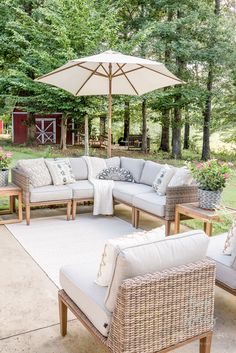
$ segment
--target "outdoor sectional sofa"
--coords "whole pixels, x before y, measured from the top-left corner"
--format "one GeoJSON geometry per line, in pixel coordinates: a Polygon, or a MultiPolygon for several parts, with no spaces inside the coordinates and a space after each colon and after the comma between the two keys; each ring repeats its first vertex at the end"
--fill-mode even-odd
{"type": "MultiPolygon", "coordinates": [[[[105,160],[107,167],[119,167],[127,169],[132,173],[135,183],[120,181],[115,181],[113,191],[114,203],[122,203],[132,207],[132,224],[138,228],[138,215],[139,211],[145,212],[157,217],[165,221],[166,231],[166,235],[170,235],[170,228],[175,216],[175,205],[181,203],[193,202],[197,201],[197,188],[195,185],[175,187],[167,187],[166,195],[160,196],[152,189],[152,184],[157,174],[164,165],[150,161],[146,161],[142,159],[137,159],[122,157],[113,157],[105,160]]],[[[88,172],[86,162],[82,157],[69,159],[76,182],[71,184],[55,186],[56,185],[50,185],[33,188],[26,173],[19,168],[12,169],[12,179],[15,184],[22,188],[23,192],[23,201],[26,211],[26,221],[29,226],[30,223],[30,207],[39,206],[61,204],[67,204],[67,219],[69,219],[72,205],[72,217],[74,220],[76,213],[76,207],[78,202],[93,200],[93,186],[88,180],[88,172]]]]}

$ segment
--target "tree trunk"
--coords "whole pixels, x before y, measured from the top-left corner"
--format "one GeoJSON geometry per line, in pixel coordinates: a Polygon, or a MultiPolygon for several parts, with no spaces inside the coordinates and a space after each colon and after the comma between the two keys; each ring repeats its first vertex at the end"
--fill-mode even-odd
{"type": "Polygon", "coordinates": [[[159,151],[169,152],[170,150],[169,140],[170,134],[170,113],[169,109],[166,109],[162,111],[162,127],[161,140],[160,144],[159,151]]]}
{"type": "MultiPolygon", "coordinates": [[[[210,61],[209,66],[207,82],[207,94],[205,103],[205,107],[203,111],[203,140],[202,153],[202,157],[201,155],[202,160],[206,160],[210,159],[210,127],[211,123],[212,107],[212,92],[214,76],[213,70],[214,66],[214,62],[210,61]]],[[[215,7],[214,12],[216,16],[220,16],[220,0],[215,0],[215,7]]]]}
{"type": "Polygon", "coordinates": [[[66,116],[62,116],[61,123],[61,133],[60,146],[60,150],[61,148],[64,152],[67,148],[67,142],[66,144],[67,136],[67,130],[68,118],[66,116]]]}
{"type": "Polygon", "coordinates": [[[188,112],[186,112],[185,118],[184,135],[184,144],[183,148],[187,150],[189,149],[189,145],[190,129],[189,119],[188,112]]]}
{"type": "MultiPolygon", "coordinates": [[[[162,112],[162,125],[161,140],[160,144],[159,151],[169,152],[170,150],[170,145],[169,141],[170,137],[170,109],[163,109],[162,112]]],[[[167,45],[168,41],[167,40],[165,51],[165,64],[168,65],[170,61],[170,57],[171,53],[169,46],[167,45]]],[[[168,10],[167,17],[167,21],[170,22],[173,20],[173,10],[168,10]]],[[[169,88],[164,88],[165,91],[169,88]]]]}
{"type": "Polygon", "coordinates": [[[125,101],[124,116],[124,131],[123,135],[124,141],[128,141],[130,128],[130,108],[129,101],[125,101]]]}
{"type": "Polygon", "coordinates": [[[85,153],[84,151],[85,155],[85,156],[89,156],[89,121],[87,113],[85,116],[85,153]]]}
{"type": "Polygon", "coordinates": [[[36,144],[36,125],[34,113],[30,112],[29,112],[27,116],[27,143],[26,141],[27,146],[32,146],[36,144]]]}
{"type": "MultiPolygon", "coordinates": [[[[176,159],[180,159],[182,158],[181,147],[181,118],[182,113],[181,108],[180,109],[177,105],[174,109],[174,116],[172,130],[172,157],[176,159]]],[[[176,101],[177,103],[180,98],[179,95],[177,95],[176,97],[176,101]]]]}
{"type": "MultiPolygon", "coordinates": [[[[181,94],[180,92],[176,94],[175,99],[175,104],[173,121],[172,130],[172,157],[176,159],[180,159],[182,158],[181,145],[181,129],[182,111],[181,104],[180,106],[181,100],[181,94]]],[[[177,56],[176,59],[176,64],[178,69],[177,76],[180,78],[182,75],[183,70],[185,66],[185,63],[181,57],[182,56],[177,56]]],[[[181,25],[177,25],[177,33],[179,38],[181,38],[181,34],[182,30],[181,25]]],[[[184,16],[183,15],[178,9],[177,14],[177,18],[180,19],[184,16]]]]}
{"type": "Polygon", "coordinates": [[[203,125],[203,137],[202,156],[202,160],[206,160],[210,159],[210,130],[211,116],[212,96],[213,76],[213,70],[212,65],[210,65],[208,73],[207,88],[207,96],[205,106],[205,108],[203,112],[203,120],[204,118],[203,125]]]}
{"type": "Polygon", "coordinates": [[[147,153],[147,113],[146,102],[146,98],[144,98],[142,102],[142,152],[147,153]]]}

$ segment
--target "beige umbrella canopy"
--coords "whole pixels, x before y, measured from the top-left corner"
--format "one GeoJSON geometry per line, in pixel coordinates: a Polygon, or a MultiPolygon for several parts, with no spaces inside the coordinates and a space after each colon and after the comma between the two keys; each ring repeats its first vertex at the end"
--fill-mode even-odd
{"type": "Polygon", "coordinates": [[[124,55],[118,52],[111,51],[107,51],[100,54],[71,61],[57,69],[37,79],[37,81],[49,84],[63,89],[71,93],[76,96],[99,95],[108,95],[109,103],[108,138],[108,156],[111,157],[111,141],[112,99],[112,95],[116,94],[133,95],[141,95],[156,89],[183,83],[183,82],[174,75],[161,63],[132,56],[124,55]]]}

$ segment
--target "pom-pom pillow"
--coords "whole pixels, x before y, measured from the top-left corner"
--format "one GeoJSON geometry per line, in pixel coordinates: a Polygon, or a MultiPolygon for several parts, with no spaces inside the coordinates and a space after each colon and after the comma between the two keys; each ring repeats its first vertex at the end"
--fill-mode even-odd
{"type": "Polygon", "coordinates": [[[236,246],[236,218],[235,218],[231,227],[228,233],[225,243],[224,247],[223,252],[225,255],[232,255],[233,250],[236,246]]]}
{"type": "Polygon", "coordinates": [[[99,179],[106,180],[121,181],[130,182],[134,182],[134,180],[133,176],[127,169],[116,167],[110,167],[105,169],[104,169],[98,174],[97,178],[99,179]]]}

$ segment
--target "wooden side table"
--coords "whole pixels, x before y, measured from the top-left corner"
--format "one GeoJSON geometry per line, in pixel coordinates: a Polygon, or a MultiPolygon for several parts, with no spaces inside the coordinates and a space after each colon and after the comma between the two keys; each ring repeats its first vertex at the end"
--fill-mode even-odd
{"type": "MultiPolygon", "coordinates": [[[[203,209],[198,206],[198,203],[186,203],[184,204],[180,204],[176,205],[175,214],[175,234],[179,233],[180,229],[180,223],[181,219],[195,219],[200,220],[204,222],[204,230],[208,236],[212,236],[212,221],[221,222],[222,218],[213,210],[207,210],[203,209]]],[[[226,210],[233,214],[236,214],[236,209],[226,207],[226,210]]]]}
{"type": "Polygon", "coordinates": [[[11,214],[15,212],[15,197],[19,198],[18,199],[18,217],[13,219],[4,220],[0,220],[0,225],[5,224],[16,223],[21,222],[23,218],[22,213],[22,191],[19,187],[12,183],[5,187],[0,187],[0,197],[9,197],[9,209],[1,211],[0,210],[0,215],[2,215],[11,214]]]}

